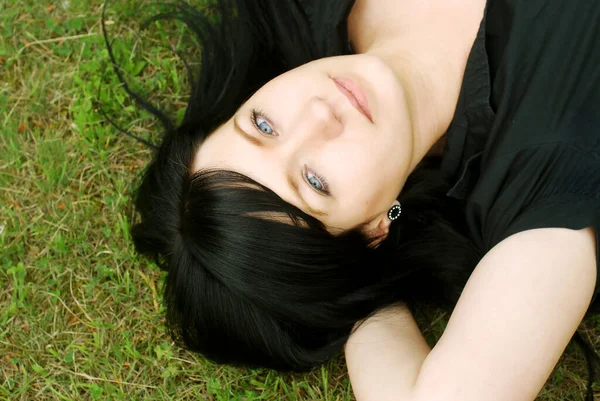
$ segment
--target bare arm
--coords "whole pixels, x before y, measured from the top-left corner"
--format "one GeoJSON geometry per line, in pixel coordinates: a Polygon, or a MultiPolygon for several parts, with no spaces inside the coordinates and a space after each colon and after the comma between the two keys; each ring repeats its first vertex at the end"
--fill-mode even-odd
{"type": "Polygon", "coordinates": [[[425,359],[431,350],[422,335],[408,308],[402,306],[385,310],[368,320],[353,333],[346,345],[345,352],[348,369],[354,391],[357,401],[382,400],[403,400],[402,396],[394,399],[394,395],[406,395],[411,393],[416,383],[418,374],[425,359]],[[388,398],[380,398],[385,394],[388,398]]]}
{"type": "Polygon", "coordinates": [[[579,230],[548,228],[518,233],[500,243],[483,258],[469,279],[444,333],[434,348],[429,350],[408,311],[401,308],[368,322],[353,334],[345,348],[348,368],[357,401],[533,401],[549,376],[588,308],[596,282],[595,232],[590,228],[579,230]]]}

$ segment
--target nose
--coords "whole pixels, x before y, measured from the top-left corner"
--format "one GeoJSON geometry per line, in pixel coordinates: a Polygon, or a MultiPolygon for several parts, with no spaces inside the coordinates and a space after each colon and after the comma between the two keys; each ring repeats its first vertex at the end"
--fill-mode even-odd
{"type": "Polygon", "coordinates": [[[338,118],[332,105],[324,99],[319,97],[312,97],[305,102],[303,107],[299,108],[295,118],[290,126],[290,130],[286,132],[281,141],[274,141],[281,145],[276,147],[276,156],[282,163],[290,168],[294,169],[306,159],[314,159],[323,148],[340,136],[344,129],[344,126],[338,118]]]}
{"type": "Polygon", "coordinates": [[[304,103],[304,107],[299,108],[290,130],[283,136],[283,140],[279,142],[282,146],[277,146],[277,156],[289,163],[310,155],[314,156],[325,145],[338,138],[343,131],[344,127],[342,123],[338,118],[332,105],[322,98],[318,97],[313,97],[304,103]]]}
{"type": "Polygon", "coordinates": [[[331,104],[324,99],[319,97],[312,97],[307,102],[304,110],[299,117],[297,127],[297,136],[314,141],[325,141],[334,139],[342,133],[343,129],[343,125],[337,116],[331,104]]]}

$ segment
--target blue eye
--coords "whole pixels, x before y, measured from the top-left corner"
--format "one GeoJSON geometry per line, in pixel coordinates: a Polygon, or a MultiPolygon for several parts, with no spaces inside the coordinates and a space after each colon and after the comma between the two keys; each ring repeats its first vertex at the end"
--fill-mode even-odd
{"type": "Polygon", "coordinates": [[[329,195],[328,185],[325,179],[321,177],[308,169],[305,174],[305,178],[308,184],[313,187],[317,191],[326,195],[329,195]]]}
{"type": "Polygon", "coordinates": [[[307,173],[306,177],[307,177],[308,182],[316,189],[320,191],[323,189],[323,185],[322,184],[319,180],[318,177],[315,176],[310,173],[307,173]]]}
{"type": "Polygon", "coordinates": [[[251,119],[256,128],[263,134],[270,136],[277,136],[277,135],[272,127],[271,123],[269,122],[267,117],[265,116],[263,112],[256,110],[252,110],[251,119]]]}
{"type": "Polygon", "coordinates": [[[273,133],[273,130],[267,122],[259,117],[260,118],[257,118],[256,124],[259,130],[264,133],[270,135],[274,134],[273,133]]]}

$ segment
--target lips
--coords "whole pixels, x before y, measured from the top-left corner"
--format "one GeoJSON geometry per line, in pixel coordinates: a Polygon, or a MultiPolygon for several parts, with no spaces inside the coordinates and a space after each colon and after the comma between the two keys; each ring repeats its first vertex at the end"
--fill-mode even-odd
{"type": "Polygon", "coordinates": [[[373,119],[370,111],[368,105],[368,101],[366,96],[359,86],[352,80],[349,78],[341,77],[339,78],[332,78],[340,92],[346,97],[355,108],[369,119],[373,124],[373,119]]]}

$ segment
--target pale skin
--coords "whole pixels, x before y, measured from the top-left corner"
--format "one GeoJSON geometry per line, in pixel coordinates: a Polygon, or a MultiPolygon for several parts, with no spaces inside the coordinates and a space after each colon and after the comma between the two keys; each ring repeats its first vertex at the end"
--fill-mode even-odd
{"type": "MultiPolygon", "coordinates": [[[[241,172],[274,190],[280,197],[324,222],[333,233],[361,225],[370,236],[385,237],[390,225],[387,214],[410,173],[427,154],[439,153],[444,134],[454,115],[467,60],[484,12],[485,0],[357,0],[349,18],[349,36],[357,55],[324,59],[307,64],[274,79],[252,96],[229,121],[216,130],[198,150],[193,169],[225,168],[241,172]],[[341,76],[353,78],[366,93],[373,122],[353,107],[330,79],[341,76]],[[254,125],[251,116],[254,108],[269,116],[259,115],[254,125]],[[324,194],[325,180],[330,194],[324,194]]],[[[589,227],[576,230],[549,228],[524,231],[507,238],[492,249],[475,268],[439,342],[430,350],[410,313],[401,307],[385,310],[358,327],[344,348],[349,372],[357,401],[533,401],[580,323],[590,303],[596,280],[596,233],[589,227]]]]}
{"type": "Polygon", "coordinates": [[[504,240],[485,255],[472,274],[443,334],[433,349],[429,348],[410,313],[402,308],[391,309],[367,322],[352,335],[346,346],[345,353],[352,386],[358,401],[533,401],[548,378],[582,319],[590,303],[596,278],[595,233],[589,228],[578,230],[549,228],[521,232],[504,240]]]}

